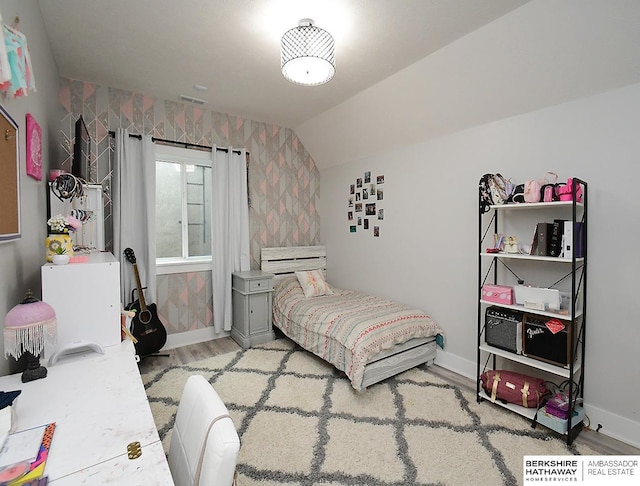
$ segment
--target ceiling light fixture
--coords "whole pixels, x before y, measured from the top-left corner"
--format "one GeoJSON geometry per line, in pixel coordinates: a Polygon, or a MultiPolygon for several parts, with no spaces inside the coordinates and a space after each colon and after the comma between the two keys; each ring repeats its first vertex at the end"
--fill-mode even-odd
{"type": "Polygon", "coordinates": [[[331,80],[335,73],[335,54],[333,37],[326,31],[315,26],[313,19],[301,19],[298,26],[286,32],[283,36],[281,42],[281,67],[283,76],[288,80],[296,84],[308,86],[321,85],[331,80]]]}

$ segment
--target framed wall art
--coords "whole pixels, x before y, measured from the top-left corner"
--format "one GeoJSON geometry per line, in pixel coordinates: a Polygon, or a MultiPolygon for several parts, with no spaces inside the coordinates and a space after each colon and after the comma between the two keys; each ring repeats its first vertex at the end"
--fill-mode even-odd
{"type": "Polygon", "coordinates": [[[27,114],[26,117],[26,170],[27,174],[37,180],[42,180],[42,132],[40,126],[31,114],[27,114]]]}
{"type": "Polygon", "coordinates": [[[20,164],[18,138],[19,133],[17,124],[4,108],[0,105],[0,174],[3,174],[0,178],[0,242],[15,240],[21,238],[20,191],[20,164]]]}

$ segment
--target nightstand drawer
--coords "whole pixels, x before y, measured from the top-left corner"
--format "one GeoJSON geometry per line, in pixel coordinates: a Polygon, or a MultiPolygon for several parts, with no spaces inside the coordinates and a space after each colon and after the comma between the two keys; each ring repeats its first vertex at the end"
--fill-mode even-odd
{"type": "Polygon", "coordinates": [[[238,272],[233,274],[232,283],[233,288],[241,292],[246,293],[270,291],[272,290],[272,275],[261,272],[253,271],[249,271],[245,272],[238,272]]]}
{"type": "Polygon", "coordinates": [[[270,277],[265,279],[261,279],[251,280],[249,282],[249,290],[251,291],[266,290],[271,290],[271,281],[270,277]]]}

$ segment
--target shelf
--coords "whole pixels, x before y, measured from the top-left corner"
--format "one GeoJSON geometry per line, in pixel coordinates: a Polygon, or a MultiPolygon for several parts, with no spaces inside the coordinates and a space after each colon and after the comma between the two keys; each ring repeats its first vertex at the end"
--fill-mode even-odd
{"type": "MultiPolygon", "coordinates": [[[[555,201],[553,202],[525,203],[504,204],[498,205],[491,205],[490,208],[496,210],[516,210],[537,209],[562,208],[572,208],[573,204],[573,201],[555,201]]],[[[576,207],[581,208],[585,205],[581,202],[576,203],[576,207]]]]}
{"type": "MultiPolygon", "coordinates": [[[[501,366],[526,373],[527,367],[534,374],[544,375],[547,380],[568,382],[568,394],[578,393],[582,401],[584,391],[585,351],[584,331],[587,318],[586,297],[587,260],[586,256],[587,208],[587,183],[579,178],[572,178],[577,187],[571,191],[574,197],[582,190],[582,201],[562,201],[529,203],[493,204],[489,206],[490,215],[482,205],[478,221],[478,295],[479,299],[477,321],[477,372],[479,377],[483,368],[501,366]],[[508,230],[523,233],[525,226],[534,221],[541,221],[558,218],[573,224],[573,230],[579,229],[576,223],[581,222],[585,237],[583,257],[575,257],[575,251],[570,258],[501,252],[493,253],[487,251],[492,245],[485,247],[487,236],[508,230]],[[521,304],[502,304],[483,299],[482,287],[487,283],[508,285],[513,280],[507,273],[508,270],[518,281],[521,277],[516,273],[525,272],[535,279],[544,274],[557,280],[553,287],[568,278],[571,290],[560,293],[565,303],[562,309],[535,310],[524,306],[524,297],[521,304]],[[494,306],[509,312],[496,312],[491,314],[491,325],[506,326],[509,332],[506,342],[517,341],[517,329],[513,329],[522,314],[517,314],[511,319],[512,311],[536,315],[537,319],[522,319],[536,326],[536,332],[522,336],[522,348],[516,343],[506,348],[529,350],[528,356],[489,345],[486,341],[488,306],[494,306]],[[563,320],[567,328],[566,337],[556,336],[551,325],[547,324],[547,330],[542,324],[551,319],[563,320]],[[538,356],[561,356],[558,364],[542,360],[538,356]],[[560,272],[564,275],[557,281],[560,272]],[[566,355],[562,348],[567,346],[566,355]],[[568,365],[562,363],[566,358],[568,365]]],[[[497,400],[492,403],[533,420],[537,410],[497,400]]],[[[570,445],[581,429],[578,423],[565,433],[566,443],[570,445]]],[[[477,402],[485,400],[491,402],[490,395],[483,390],[478,379],[476,394],[477,402]]],[[[501,340],[490,339],[493,343],[501,345],[501,340]]],[[[570,242],[579,235],[568,236],[570,242]]]]}
{"type": "MultiPolygon", "coordinates": [[[[494,355],[503,357],[511,361],[517,362],[540,370],[549,373],[566,378],[570,378],[570,369],[567,367],[556,366],[546,362],[531,358],[494,347],[485,343],[480,346],[480,350],[494,355]]],[[[574,374],[578,372],[581,368],[581,360],[578,358],[574,364],[574,374]]]]}
{"type": "MultiPolygon", "coordinates": [[[[572,316],[569,314],[561,314],[552,312],[544,311],[533,309],[528,308],[523,305],[514,304],[512,305],[502,304],[491,301],[483,300],[481,298],[480,302],[483,304],[514,310],[528,313],[538,315],[546,316],[563,320],[568,321],[572,320],[572,316]]],[[[579,318],[582,314],[582,310],[576,313],[575,319],[579,318]]]]}
{"type": "MultiPolygon", "coordinates": [[[[493,403],[504,408],[508,409],[521,415],[531,420],[532,421],[538,410],[539,409],[533,408],[526,408],[522,406],[511,403],[506,403],[496,399],[493,403]]],[[[483,399],[491,402],[491,399],[489,395],[487,395],[483,388],[479,390],[478,396],[483,399]]]]}
{"type": "MultiPolygon", "coordinates": [[[[562,263],[571,263],[573,260],[569,258],[564,258],[548,256],[542,256],[532,255],[513,253],[495,253],[481,252],[480,255],[484,257],[494,257],[504,259],[516,259],[536,261],[544,261],[562,263]]],[[[576,263],[582,263],[584,260],[583,256],[575,259],[576,263]]]]}

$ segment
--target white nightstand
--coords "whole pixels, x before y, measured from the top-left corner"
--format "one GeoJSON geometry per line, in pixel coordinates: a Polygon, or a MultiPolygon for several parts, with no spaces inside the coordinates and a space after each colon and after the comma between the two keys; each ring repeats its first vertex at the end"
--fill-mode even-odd
{"type": "Polygon", "coordinates": [[[231,336],[240,346],[246,348],[276,339],[272,327],[272,292],[273,288],[272,280],[275,275],[257,270],[232,273],[233,322],[231,336]]]}

